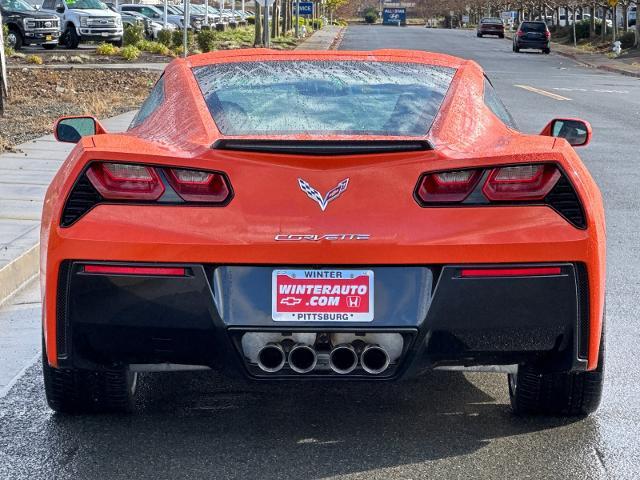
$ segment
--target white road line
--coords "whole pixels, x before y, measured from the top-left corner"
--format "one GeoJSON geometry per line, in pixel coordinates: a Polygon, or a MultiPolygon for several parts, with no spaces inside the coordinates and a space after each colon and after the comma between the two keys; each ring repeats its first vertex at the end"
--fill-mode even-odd
{"type": "Polygon", "coordinates": [[[560,101],[568,101],[572,99],[566,97],[550,92],[540,89],[527,85],[514,84],[515,87],[521,88],[531,92],[536,93],[560,101]]]}

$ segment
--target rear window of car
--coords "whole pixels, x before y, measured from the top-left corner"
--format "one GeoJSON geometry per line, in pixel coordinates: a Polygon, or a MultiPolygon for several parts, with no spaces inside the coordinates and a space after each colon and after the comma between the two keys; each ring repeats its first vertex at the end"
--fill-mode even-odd
{"type": "Polygon", "coordinates": [[[483,18],[481,21],[481,23],[486,24],[502,24],[502,20],[498,18],[483,18]]]}
{"type": "Polygon", "coordinates": [[[525,32],[545,32],[547,27],[546,28],[546,24],[537,22],[533,22],[529,23],[523,23],[521,26],[521,30],[525,32]]]}
{"type": "Polygon", "coordinates": [[[289,134],[419,136],[427,133],[440,107],[456,69],[430,65],[409,63],[348,61],[268,61],[217,64],[194,68],[194,73],[211,114],[219,129],[225,135],[285,135],[289,134]]]}

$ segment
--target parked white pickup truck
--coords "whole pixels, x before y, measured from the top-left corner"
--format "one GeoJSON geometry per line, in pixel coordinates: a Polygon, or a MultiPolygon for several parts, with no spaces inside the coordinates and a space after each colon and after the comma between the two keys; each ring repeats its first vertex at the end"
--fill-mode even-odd
{"type": "Polygon", "coordinates": [[[41,11],[57,14],[60,19],[62,34],[60,42],[69,48],[76,48],[81,41],[103,41],[110,42],[117,46],[122,46],[123,27],[120,14],[112,11],[100,0],[44,0],[41,11]]]}

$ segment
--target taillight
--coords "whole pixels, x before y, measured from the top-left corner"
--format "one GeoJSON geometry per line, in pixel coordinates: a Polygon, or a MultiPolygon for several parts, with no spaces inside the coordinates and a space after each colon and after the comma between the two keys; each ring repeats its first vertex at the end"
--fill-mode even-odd
{"type": "Polygon", "coordinates": [[[516,34],[519,37],[525,36],[523,35],[526,33],[521,30],[518,30],[516,34]]]}
{"type": "Polygon", "coordinates": [[[195,202],[223,203],[229,197],[230,191],[225,179],[221,174],[211,172],[183,169],[172,168],[164,170],[171,186],[176,192],[182,198],[186,201],[195,202]]]}
{"type": "Polygon", "coordinates": [[[479,180],[482,172],[477,170],[459,170],[455,171],[433,173],[424,175],[418,187],[417,194],[420,200],[425,203],[452,202],[462,202],[473,191],[479,180]]]}
{"type": "Polygon", "coordinates": [[[547,164],[537,164],[533,165],[523,165],[502,167],[493,169],[483,187],[483,194],[491,201],[523,201],[542,200],[552,189],[560,177],[560,173],[555,166],[547,164]]]}
{"type": "Polygon", "coordinates": [[[546,30],[548,31],[545,31],[545,37],[548,39],[550,39],[551,35],[550,31],[546,30]]]}
{"type": "Polygon", "coordinates": [[[87,176],[96,189],[105,199],[114,200],[138,200],[151,201],[156,200],[164,193],[165,187],[153,167],[120,163],[112,163],[104,162],[94,164],[87,170],[87,176]]]}

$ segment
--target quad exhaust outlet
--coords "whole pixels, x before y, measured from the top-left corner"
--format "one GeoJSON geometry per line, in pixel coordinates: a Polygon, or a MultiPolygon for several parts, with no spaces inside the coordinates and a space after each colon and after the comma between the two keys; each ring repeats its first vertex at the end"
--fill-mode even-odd
{"type": "Polygon", "coordinates": [[[370,374],[379,374],[385,371],[388,367],[390,363],[390,359],[389,355],[385,349],[378,345],[373,345],[369,344],[364,347],[360,359],[361,365],[364,371],[370,374]]]}
{"type": "Polygon", "coordinates": [[[335,372],[341,374],[347,374],[352,372],[357,367],[358,361],[358,357],[354,347],[350,344],[343,344],[337,346],[332,349],[329,355],[329,367],[335,372]]]}
{"type": "Polygon", "coordinates": [[[258,351],[257,363],[260,369],[269,373],[275,373],[282,369],[285,363],[286,357],[285,352],[281,345],[276,343],[268,343],[258,351]]]}
{"type": "Polygon", "coordinates": [[[307,373],[314,369],[317,363],[317,355],[315,350],[311,346],[303,344],[298,344],[293,346],[289,352],[288,359],[289,365],[292,370],[298,373],[307,373]]]}

